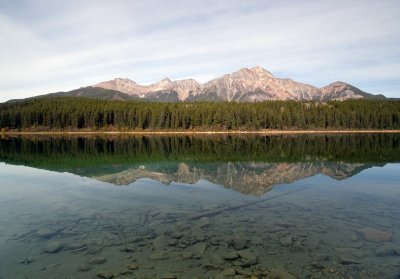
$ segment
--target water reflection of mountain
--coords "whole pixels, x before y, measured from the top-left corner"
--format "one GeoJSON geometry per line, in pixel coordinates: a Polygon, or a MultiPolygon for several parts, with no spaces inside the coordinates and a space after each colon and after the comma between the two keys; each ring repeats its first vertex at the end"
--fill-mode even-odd
{"type": "Polygon", "coordinates": [[[287,183],[318,174],[324,174],[336,179],[344,179],[356,174],[365,169],[374,166],[381,166],[387,163],[400,161],[400,134],[367,134],[361,135],[341,134],[335,135],[256,136],[247,137],[239,136],[219,136],[201,137],[179,136],[161,137],[157,136],[117,137],[13,137],[0,139],[0,161],[16,165],[22,165],[60,172],[67,172],[119,185],[127,185],[141,178],[150,178],[166,184],[177,182],[193,184],[202,179],[231,188],[246,194],[261,195],[277,184],[287,183]]]}
{"type": "Polygon", "coordinates": [[[373,166],[372,164],[350,163],[315,162],[311,163],[236,163],[228,163],[212,164],[207,166],[201,165],[189,165],[185,163],[180,163],[175,170],[167,170],[161,171],[156,169],[152,169],[151,166],[141,166],[138,168],[133,168],[117,173],[94,176],[95,179],[117,185],[128,185],[142,178],[149,178],[167,184],[174,182],[193,184],[201,180],[206,180],[240,192],[244,194],[261,195],[268,191],[275,185],[285,183],[289,183],[318,174],[323,174],[338,180],[345,179],[373,166]]]}

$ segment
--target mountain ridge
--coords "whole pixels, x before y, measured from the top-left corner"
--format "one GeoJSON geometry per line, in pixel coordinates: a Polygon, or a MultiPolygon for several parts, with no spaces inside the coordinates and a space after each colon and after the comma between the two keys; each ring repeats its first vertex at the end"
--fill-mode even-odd
{"type": "Polygon", "coordinates": [[[223,101],[254,101],[277,100],[304,100],[323,101],[353,99],[365,98],[374,99],[381,99],[386,98],[382,95],[374,95],[363,91],[347,83],[341,81],[337,81],[321,88],[299,82],[286,78],[277,78],[270,72],[259,66],[249,68],[242,68],[234,72],[208,81],[204,83],[200,83],[193,79],[187,79],[171,81],[168,77],[149,85],[140,85],[132,80],[119,78],[91,85],[94,87],[116,90],[138,98],[151,100],[164,99],[159,97],[167,94],[176,96],[171,99],[176,101],[218,100],[223,101]]]}
{"type": "Polygon", "coordinates": [[[110,80],[97,83],[93,85],[65,92],[59,92],[38,96],[36,97],[52,96],[56,97],[63,96],[84,97],[111,100],[138,100],[162,102],[218,101],[255,102],[270,100],[280,100],[313,101],[325,102],[335,100],[360,99],[387,99],[383,94],[376,95],[365,92],[358,88],[350,84],[340,81],[336,81],[320,88],[309,84],[298,82],[288,78],[280,78],[276,77],[270,72],[259,66],[248,68],[242,68],[237,71],[213,79],[203,83],[200,83],[192,78],[172,81],[168,77],[148,85],[142,85],[127,78],[117,78],[110,80]]]}

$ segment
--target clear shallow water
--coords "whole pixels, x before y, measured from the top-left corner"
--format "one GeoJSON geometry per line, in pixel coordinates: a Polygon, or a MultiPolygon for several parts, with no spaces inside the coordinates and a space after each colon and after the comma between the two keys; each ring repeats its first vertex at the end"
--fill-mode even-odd
{"type": "Polygon", "coordinates": [[[383,136],[358,136],[324,139],[324,153],[315,145],[322,142],[320,137],[240,138],[179,140],[175,145],[164,144],[172,140],[137,139],[134,145],[130,139],[107,139],[105,145],[108,152],[104,153],[102,138],[93,145],[88,144],[89,139],[2,139],[0,143],[0,165],[0,278],[101,278],[98,276],[121,278],[235,278],[313,278],[400,278],[400,171],[399,136],[383,136]],[[234,151],[240,155],[224,154],[216,147],[234,151]],[[73,147],[83,143],[84,147],[78,153],[73,147]],[[341,144],[353,145],[351,151],[341,144]]]}

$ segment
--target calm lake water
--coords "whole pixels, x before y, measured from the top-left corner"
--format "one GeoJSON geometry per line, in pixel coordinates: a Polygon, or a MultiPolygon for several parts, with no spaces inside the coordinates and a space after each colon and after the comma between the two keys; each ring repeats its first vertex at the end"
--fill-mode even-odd
{"type": "Polygon", "coordinates": [[[349,135],[181,137],[7,137],[0,139],[0,278],[285,278],[400,278],[400,135],[387,134],[383,135],[349,135]]]}

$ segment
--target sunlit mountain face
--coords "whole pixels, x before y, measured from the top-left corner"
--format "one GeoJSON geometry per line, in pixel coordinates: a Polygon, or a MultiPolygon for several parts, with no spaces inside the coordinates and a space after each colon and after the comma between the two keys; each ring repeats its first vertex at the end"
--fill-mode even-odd
{"type": "Polygon", "coordinates": [[[271,100],[323,101],[321,102],[336,100],[359,99],[385,99],[385,96],[367,93],[347,83],[340,81],[333,82],[321,88],[307,84],[301,83],[288,78],[281,78],[277,77],[262,67],[257,66],[250,68],[242,68],[236,71],[208,81],[204,83],[200,83],[193,79],[187,79],[171,81],[168,77],[149,85],[142,85],[127,78],[117,78],[110,80],[100,82],[91,86],[81,88],[66,92],[60,92],[49,94],[51,96],[74,96],[113,100],[141,100],[169,102],[214,101],[220,101],[253,102],[271,100]]]}

